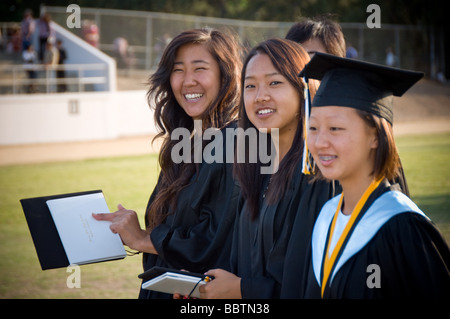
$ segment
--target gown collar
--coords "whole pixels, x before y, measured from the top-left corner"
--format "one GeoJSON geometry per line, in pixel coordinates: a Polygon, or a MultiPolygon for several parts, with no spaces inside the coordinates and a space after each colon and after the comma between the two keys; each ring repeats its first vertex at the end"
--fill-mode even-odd
{"type": "MultiPolygon", "coordinates": [[[[331,277],[328,281],[330,284],[341,267],[352,257],[365,247],[376,234],[383,225],[393,217],[401,213],[417,213],[427,218],[425,214],[420,210],[414,202],[400,191],[388,189],[372,203],[357,224],[350,236],[332,272],[331,277]]],[[[321,287],[321,273],[323,257],[326,248],[327,236],[335,212],[341,195],[337,195],[326,203],[323,207],[316,221],[312,236],[312,261],[315,278],[321,287]]]]}

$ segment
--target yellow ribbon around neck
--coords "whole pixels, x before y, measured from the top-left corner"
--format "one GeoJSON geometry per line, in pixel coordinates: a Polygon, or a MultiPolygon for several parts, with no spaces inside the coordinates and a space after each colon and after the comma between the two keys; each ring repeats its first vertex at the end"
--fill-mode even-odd
{"type": "Polygon", "coordinates": [[[341,208],[344,196],[344,194],[342,193],[335,213],[333,218],[324,259],[323,271],[323,275],[321,287],[321,297],[323,298],[325,288],[333,267],[336,262],[336,258],[338,254],[341,249],[344,242],[347,237],[349,232],[367,200],[373,192],[379,185],[383,179],[383,178],[372,182],[359,200],[356,206],[352,212],[349,220],[333,250],[330,257],[329,254],[330,245],[332,240],[337,218],[341,208]]]}

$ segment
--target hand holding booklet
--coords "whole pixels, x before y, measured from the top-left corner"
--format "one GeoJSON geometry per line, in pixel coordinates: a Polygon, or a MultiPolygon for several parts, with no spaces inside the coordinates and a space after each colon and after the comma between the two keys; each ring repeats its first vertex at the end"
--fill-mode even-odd
{"type": "Polygon", "coordinates": [[[144,289],[173,294],[177,293],[183,296],[186,296],[200,298],[199,287],[206,284],[209,281],[213,279],[213,277],[191,272],[155,266],[149,270],[139,275],[138,277],[144,280],[142,287],[144,289]]]}
{"type": "Polygon", "coordinates": [[[25,199],[21,200],[22,205],[42,269],[47,269],[65,267],[71,264],[85,264],[125,258],[126,253],[119,235],[112,233],[109,227],[111,222],[94,220],[91,213],[109,213],[108,207],[101,191],[92,191],[90,192],[76,193],[25,199]]]}

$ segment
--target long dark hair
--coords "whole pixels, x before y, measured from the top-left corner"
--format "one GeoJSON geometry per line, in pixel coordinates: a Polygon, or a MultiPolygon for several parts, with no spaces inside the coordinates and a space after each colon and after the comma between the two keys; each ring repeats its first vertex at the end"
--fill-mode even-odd
{"type": "MultiPolygon", "coordinates": [[[[292,146],[279,165],[278,171],[271,178],[270,184],[265,195],[266,200],[268,204],[273,204],[282,198],[288,186],[291,182],[293,174],[297,166],[301,166],[302,159],[303,139],[304,107],[304,101],[303,96],[304,84],[301,78],[297,77],[299,73],[310,60],[309,56],[306,52],[299,44],[289,40],[281,39],[270,39],[261,43],[252,49],[245,59],[241,75],[241,100],[239,108],[240,119],[238,123],[239,127],[245,130],[249,128],[256,128],[250,121],[245,110],[243,91],[247,65],[252,58],[258,54],[266,54],[270,59],[277,71],[285,77],[289,82],[300,94],[298,123],[292,146]]],[[[235,160],[234,169],[235,175],[240,184],[243,195],[245,199],[252,218],[256,218],[259,213],[259,204],[264,176],[260,173],[261,163],[239,163],[235,160]]],[[[317,80],[309,80],[311,96],[313,97],[318,86],[317,80]]]]}
{"type": "Polygon", "coordinates": [[[241,69],[241,52],[236,37],[218,30],[208,28],[186,30],[175,37],[167,46],[159,63],[158,68],[149,80],[150,87],[147,93],[147,97],[150,107],[154,108],[154,118],[159,132],[155,138],[164,138],[158,159],[162,171],[156,196],[148,208],[148,224],[150,229],[164,221],[168,214],[175,209],[177,194],[183,187],[187,186],[192,177],[198,169],[198,165],[193,162],[176,164],[171,159],[171,150],[178,141],[171,140],[171,133],[177,128],[185,128],[192,132],[194,128],[194,121],[181,107],[176,100],[170,84],[170,79],[177,51],[182,46],[188,44],[200,44],[205,46],[218,63],[221,76],[220,90],[215,100],[207,108],[202,115],[202,125],[204,130],[209,127],[220,128],[225,127],[237,118],[237,114],[240,94],[239,87],[239,73],[241,69]]]}

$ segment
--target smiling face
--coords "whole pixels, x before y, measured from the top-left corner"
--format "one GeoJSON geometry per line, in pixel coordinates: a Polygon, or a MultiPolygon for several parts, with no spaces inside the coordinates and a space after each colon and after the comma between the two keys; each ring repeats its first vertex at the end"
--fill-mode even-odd
{"type": "Polygon", "coordinates": [[[194,119],[200,119],[205,110],[210,106],[217,97],[220,89],[221,76],[218,63],[208,51],[204,45],[200,44],[186,44],[178,49],[175,58],[172,72],[170,78],[170,84],[174,95],[178,103],[188,115],[194,119]]]}
{"type": "Polygon", "coordinates": [[[307,139],[309,149],[323,176],[331,180],[338,180],[342,184],[349,182],[354,184],[362,178],[368,178],[374,170],[375,153],[378,143],[375,129],[368,126],[358,114],[356,110],[348,107],[327,106],[325,107],[314,107],[311,109],[310,124],[307,139]]]}
{"type": "Polygon", "coordinates": [[[300,96],[298,92],[284,76],[277,71],[270,59],[266,54],[260,53],[253,56],[247,65],[244,82],[244,101],[246,113],[249,119],[257,129],[266,128],[270,131],[271,128],[279,128],[280,139],[284,136],[289,135],[293,140],[299,120],[300,104],[300,96]]]}

